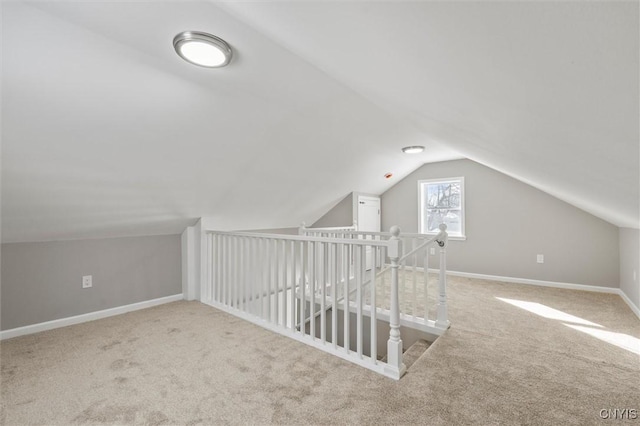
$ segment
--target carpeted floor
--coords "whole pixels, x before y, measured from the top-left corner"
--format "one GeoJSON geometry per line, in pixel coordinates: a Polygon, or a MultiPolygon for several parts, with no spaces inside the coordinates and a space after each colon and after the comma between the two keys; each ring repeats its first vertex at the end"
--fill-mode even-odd
{"type": "Polygon", "coordinates": [[[449,284],[451,329],[428,349],[397,382],[251,324],[197,302],[178,302],[106,319],[4,341],[0,344],[2,413],[1,420],[4,425],[129,424],[349,424],[577,424],[613,423],[599,418],[601,409],[634,409],[640,412],[640,322],[618,296],[450,277],[449,284]],[[627,348],[625,349],[586,333],[598,329],[601,335],[627,348]],[[524,307],[542,312],[545,317],[512,304],[532,302],[524,307]]]}

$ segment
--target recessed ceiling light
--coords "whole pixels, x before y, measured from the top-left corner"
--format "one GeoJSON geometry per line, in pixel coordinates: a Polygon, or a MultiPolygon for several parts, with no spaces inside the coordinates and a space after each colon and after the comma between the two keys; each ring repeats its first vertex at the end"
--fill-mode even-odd
{"type": "Polygon", "coordinates": [[[222,39],[213,35],[206,33],[194,31],[185,31],[175,36],[173,42],[174,47],[178,55],[188,62],[199,66],[211,68],[223,67],[230,62],[232,55],[231,47],[222,39]]]}
{"type": "Polygon", "coordinates": [[[424,146],[410,146],[402,148],[402,152],[409,154],[413,154],[420,153],[424,151],[424,146]]]}

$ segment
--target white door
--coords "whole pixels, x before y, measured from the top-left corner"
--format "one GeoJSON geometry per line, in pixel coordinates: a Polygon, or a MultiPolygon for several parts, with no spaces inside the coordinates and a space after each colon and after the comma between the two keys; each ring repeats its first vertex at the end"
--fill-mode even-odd
{"type": "MultiPolygon", "coordinates": [[[[376,232],[380,232],[381,226],[380,203],[380,198],[376,197],[365,196],[359,195],[357,198],[357,231],[376,232]]],[[[366,252],[366,269],[369,270],[372,268],[372,260],[371,247],[367,247],[366,252]]]]}

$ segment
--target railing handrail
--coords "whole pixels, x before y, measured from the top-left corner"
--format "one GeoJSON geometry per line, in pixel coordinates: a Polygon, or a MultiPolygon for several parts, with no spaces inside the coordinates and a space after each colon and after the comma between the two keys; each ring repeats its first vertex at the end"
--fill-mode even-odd
{"type": "Polygon", "coordinates": [[[324,227],[311,227],[301,226],[302,229],[317,232],[324,232],[337,231],[335,230],[341,231],[339,230],[346,231],[353,231],[357,230],[355,225],[351,225],[350,226],[346,226],[324,227]]]}
{"type": "Polygon", "coordinates": [[[446,243],[447,234],[446,231],[446,226],[445,229],[441,229],[439,233],[427,241],[421,244],[409,252],[403,255],[399,260],[400,264],[409,257],[419,251],[431,244],[435,242],[441,247],[446,243]]]}
{"type": "Polygon", "coordinates": [[[263,233],[256,233],[236,231],[227,231],[207,230],[206,233],[223,235],[247,237],[253,238],[272,239],[276,239],[292,241],[300,241],[317,242],[341,244],[376,246],[384,247],[388,246],[388,240],[353,239],[320,237],[304,235],[271,234],[263,233]]]}
{"type": "MultiPolygon", "coordinates": [[[[408,257],[425,248],[430,244],[436,242],[441,248],[446,243],[446,239],[447,235],[445,229],[441,229],[439,233],[435,236],[429,240],[423,243],[409,252],[402,256],[398,261],[399,264],[402,264],[408,257]]],[[[388,264],[375,273],[376,278],[380,277],[387,271],[392,267],[388,264]]],[[[363,287],[372,282],[372,278],[371,278],[363,282],[363,287]]],[[[356,289],[349,291],[349,296],[353,295],[356,289]]],[[[343,296],[339,301],[343,300],[345,296],[343,296]]]]}
{"type": "MultiPolygon", "coordinates": [[[[391,232],[385,232],[361,231],[346,229],[349,228],[354,228],[353,226],[351,227],[336,227],[335,229],[329,228],[315,228],[301,227],[301,230],[305,232],[312,232],[316,233],[329,232],[338,230],[340,234],[359,235],[366,235],[386,237],[391,237],[391,232]]],[[[430,233],[429,234],[419,233],[407,233],[403,232],[399,238],[431,238],[439,235],[439,233],[434,235],[430,233]]]]}

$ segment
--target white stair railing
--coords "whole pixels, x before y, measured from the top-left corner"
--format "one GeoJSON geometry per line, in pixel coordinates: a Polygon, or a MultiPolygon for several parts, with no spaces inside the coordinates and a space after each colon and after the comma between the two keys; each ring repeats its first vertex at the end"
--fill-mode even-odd
{"type": "Polygon", "coordinates": [[[398,290],[398,271],[402,247],[398,228],[394,227],[388,239],[360,237],[336,238],[337,230],[332,237],[302,235],[298,236],[210,231],[206,232],[205,276],[202,281],[201,298],[203,302],[259,325],[290,337],[398,380],[406,370],[402,361],[402,342],[399,329],[401,325],[398,290]],[[378,361],[377,321],[381,318],[388,319],[390,326],[386,362],[378,361]],[[391,275],[389,293],[379,288],[378,271],[382,268],[387,257],[391,260],[391,275]],[[376,308],[378,295],[389,300],[390,306],[388,315],[382,315],[382,310],[376,308]]]}
{"type": "MultiPolygon", "coordinates": [[[[398,296],[400,308],[400,317],[402,325],[438,335],[442,334],[450,325],[447,314],[446,249],[448,241],[447,224],[441,224],[437,235],[427,234],[403,233],[398,236],[402,244],[403,254],[398,261],[398,296]],[[439,267],[433,269],[429,268],[430,256],[435,256],[437,252],[439,256],[439,267]],[[437,272],[437,285],[436,289],[429,289],[435,284],[431,278],[437,272]]],[[[350,227],[320,228],[306,228],[303,223],[299,231],[301,235],[325,236],[337,231],[343,237],[349,239],[388,240],[393,236],[390,232],[377,232],[357,231],[350,227]]],[[[390,280],[391,261],[383,256],[377,263],[382,266],[376,275],[380,283],[379,289],[384,291],[391,285],[390,280]]],[[[383,293],[378,299],[379,316],[384,319],[389,318],[391,309],[391,301],[384,297],[391,293],[383,293]]]]}

